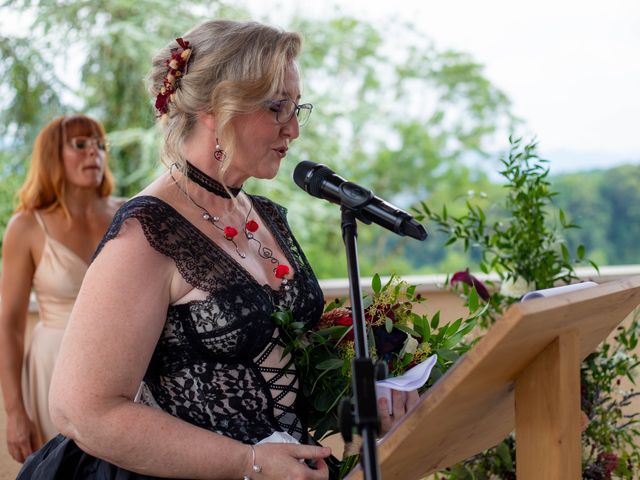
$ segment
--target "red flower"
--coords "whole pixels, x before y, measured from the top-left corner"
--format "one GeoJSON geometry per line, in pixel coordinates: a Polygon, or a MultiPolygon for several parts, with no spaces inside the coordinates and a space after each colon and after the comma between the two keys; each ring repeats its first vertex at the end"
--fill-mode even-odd
{"type": "MultiPolygon", "coordinates": [[[[352,327],[352,314],[350,308],[336,308],[322,315],[321,319],[316,328],[321,329],[337,326],[341,326],[352,327]]],[[[352,328],[345,336],[345,340],[350,341],[354,341],[354,333],[352,328]]]]}
{"type": "Polygon", "coordinates": [[[167,113],[168,109],[169,98],[169,94],[167,93],[163,94],[159,93],[156,98],[155,107],[161,114],[167,113]]]}
{"type": "Polygon", "coordinates": [[[226,239],[229,240],[233,239],[238,233],[237,229],[231,226],[226,226],[223,232],[226,239]]]}
{"type": "Polygon", "coordinates": [[[275,274],[276,278],[282,279],[283,278],[288,274],[290,270],[288,266],[286,265],[278,265],[275,269],[275,274]]]}
{"type": "Polygon", "coordinates": [[[596,462],[600,464],[606,470],[605,478],[611,478],[612,473],[618,466],[619,462],[619,458],[615,453],[607,452],[603,452],[598,455],[596,462]]]}
{"type": "Polygon", "coordinates": [[[484,301],[488,301],[490,297],[488,290],[484,284],[474,276],[470,274],[468,267],[465,271],[461,271],[457,272],[451,277],[451,282],[452,287],[457,282],[461,281],[466,284],[475,288],[478,294],[484,301]]]}
{"type": "Polygon", "coordinates": [[[257,222],[253,220],[249,220],[246,224],[246,229],[250,232],[254,232],[258,230],[259,226],[257,222]]]}

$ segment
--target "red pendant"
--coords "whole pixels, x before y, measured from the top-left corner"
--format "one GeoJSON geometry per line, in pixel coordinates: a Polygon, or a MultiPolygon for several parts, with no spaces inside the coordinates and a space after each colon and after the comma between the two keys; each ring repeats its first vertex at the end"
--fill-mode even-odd
{"type": "Polygon", "coordinates": [[[249,220],[246,224],[246,227],[247,231],[252,232],[252,233],[258,230],[259,226],[257,222],[253,220],[249,220]]]}
{"type": "Polygon", "coordinates": [[[223,233],[226,239],[228,240],[232,240],[238,233],[237,229],[231,226],[226,226],[224,229],[223,233]]]}
{"type": "Polygon", "coordinates": [[[278,265],[275,269],[275,274],[276,278],[282,279],[290,272],[290,268],[288,266],[284,265],[278,265]]]}

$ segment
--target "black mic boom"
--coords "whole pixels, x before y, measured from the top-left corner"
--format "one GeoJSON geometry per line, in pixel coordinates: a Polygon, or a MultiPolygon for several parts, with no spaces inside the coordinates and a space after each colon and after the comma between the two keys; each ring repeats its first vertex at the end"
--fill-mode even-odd
{"type": "Polygon", "coordinates": [[[348,181],[341,177],[324,165],[309,161],[302,161],[296,167],[293,174],[294,183],[311,195],[348,208],[354,211],[358,219],[368,224],[375,223],[401,236],[408,236],[420,240],[427,239],[427,233],[423,226],[408,213],[394,206],[373,194],[370,190],[348,181]]]}

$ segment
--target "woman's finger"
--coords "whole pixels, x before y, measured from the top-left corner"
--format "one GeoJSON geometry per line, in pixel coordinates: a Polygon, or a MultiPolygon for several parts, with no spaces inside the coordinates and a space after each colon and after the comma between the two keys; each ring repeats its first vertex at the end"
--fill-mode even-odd
{"type": "Polygon", "coordinates": [[[292,445],[293,448],[290,454],[297,459],[309,459],[313,460],[318,459],[322,459],[328,457],[331,453],[331,449],[327,447],[316,446],[310,445],[292,445]]]}
{"type": "Polygon", "coordinates": [[[391,428],[393,424],[393,419],[389,413],[388,406],[388,400],[384,397],[380,397],[378,400],[378,413],[380,418],[381,424],[381,430],[380,434],[385,435],[391,428]]]}
{"type": "Polygon", "coordinates": [[[406,407],[407,411],[408,410],[414,407],[418,402],[420,398],[419,394],[417,390],[412,390],[414,391],[407,392],[406,407]]]}
{"type": "Polygon", "coordinates": [[[406,412],[405,401],[406,401],[405,397],[406,393],[401,391],[396,390],[392,390],[392,403],[394,420],[397,421],[402,417],[403,417],[406,412]]]}

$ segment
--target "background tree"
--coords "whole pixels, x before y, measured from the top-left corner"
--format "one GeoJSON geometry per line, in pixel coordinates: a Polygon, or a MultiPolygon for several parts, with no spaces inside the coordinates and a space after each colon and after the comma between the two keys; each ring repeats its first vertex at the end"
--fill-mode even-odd
{"type": "MultiPolygon", "coordinates": [[[[507,98],[483,77],[482,66],[463,53],[437,50],[430,41],[409,25],[391,26],[383,31],[353,18],[340,17],[318,20],[295,18],[285,27],[298,30],[305,35],[305,54],[301,57],[306,99],[316,105],[313,118],[290,154],[276,182],[262,188],[257,182],[246,186],[250,192],[265,193],[290,207],[293,225],[320,277],[344,276],[344,256],[340,238],[338,209],[324,202],[312,201],[289,180],[295,163],[301,160],[321,161],[345,176],[369,186],[406,209],[419,197],[444,202],[448,196],[465,193],[473,183],[488,183],[486,175],[460,161],[484,155],[485,142],[501,123],[511,122],[507,98]],[[389,45],[388,38],[404,37],[408,45],[389,45]]],[[[2,5],[33,14],[28,36],[10,38],[9,44],[20,45],[23,51],[13,47],[14,62],[31,84],[3,70],[3,84],[11,101],[0,102],[1,112],[0,125],[7,139],[0,144],[3,153],[14,151],[5,164],[2,194],[7,199],[23,177],[34,133],[54,115],[82,109],[104,122],[112,144],[111,159],[118,183],[118,193],[127,196],[134,194],[158,172],[157,152],[161,135],[153,125],[153,111],[144,84],[153,51],[205,18],[247,18],[247,12],[226,2],[147,0],[91,1],[16,0],[2,5]],[[20,136],[5,133],[21,129],[20,136]]],[[[417,264],[404,258],[405,243],[376,227],[363,227],[360,232],[362,273],[415,270],[417,264]]],[[[6,225],[8,207],[0,220],[6,225]]]]}

